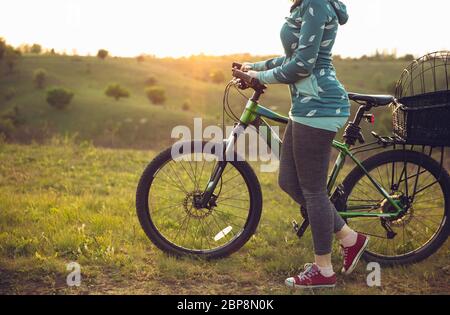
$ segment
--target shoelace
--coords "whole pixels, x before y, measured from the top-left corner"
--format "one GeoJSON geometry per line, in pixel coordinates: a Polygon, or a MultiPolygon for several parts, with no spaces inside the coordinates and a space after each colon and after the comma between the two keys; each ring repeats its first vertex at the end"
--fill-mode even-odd
{"type": "Polygon", "coordinates": [[[299,275],[300,280],[305,280],[309,279],[314,276],[318,274],[318,271],[313,269],[313,267],[314,265],[310,263],[306,264],[305,263],[304,268],[305,270],[301,273],[299,275]]]}
{"type": "Polygon", "coordinates": [[[341,252],[343,256],[344,260],[344,265],[348,264],[347,263],[348,256],[348,252],[349,248],[347,247],[341,246],[341,252]]]}

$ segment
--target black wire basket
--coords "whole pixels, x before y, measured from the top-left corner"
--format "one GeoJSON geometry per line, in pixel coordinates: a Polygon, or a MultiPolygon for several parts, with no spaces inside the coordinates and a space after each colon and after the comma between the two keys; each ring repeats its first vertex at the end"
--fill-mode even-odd
{"type": "Polygon", "coordinates": [[[399,104],[394,107],[393,114],[393,131],[395,135],[401,138],[408,144],[413,144],[439,146],[450,146],[450,51],[442,51],[426,55],[412,62],[403,72],[396,86],[396,96],[399,104]]]}

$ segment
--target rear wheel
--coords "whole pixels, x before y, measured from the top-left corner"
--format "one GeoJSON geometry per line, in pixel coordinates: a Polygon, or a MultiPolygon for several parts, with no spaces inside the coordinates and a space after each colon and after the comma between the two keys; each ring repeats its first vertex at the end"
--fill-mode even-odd
{"type": "Polygon", "coordinates": [[[171,148],[167,149],[156,157],[145,170],[138,185],[136,199],[137,214],[142,227],[149,238],[158,248],[169,254],[179,256],[188,255],[206,258],[221,258],[227,256],[240,249],[254,233],[258,225],[262,209],[262,195],[259,182],[254,172],[248,163],[243,161],[236,161],[228,162],[210,201],[206,207],[200,207],[199,202],[208,183],[219,156],[213,149],[211,153],[204,153],[206,142],[191,142],[182,147],[176,159],[172,158],[171,148]]]}
{"type": "MultiPolygon", "coordinates": [[[[415,151],[393,150],[381,153],[364,161],[363,165],[369,173],[390,195],[404,210],[397,217],[386,219],[361,217],[348,219],[349,226],[360,232],[372,236],[363,258],[368,261],[378,262],[384,265],[407,264],[415,263],[427,258],[439,249],[447,239],[449,231],[449,224],[448,220],[450,205],[450,179],[448,174],[435,160],[424,154],[415,151]]],[[[346,178],[343,183],[348,212],[352,211],[382,213],[396,213],[395,208],[386,200],[369,180],[360,168],[356,167],[346,178]]]]}

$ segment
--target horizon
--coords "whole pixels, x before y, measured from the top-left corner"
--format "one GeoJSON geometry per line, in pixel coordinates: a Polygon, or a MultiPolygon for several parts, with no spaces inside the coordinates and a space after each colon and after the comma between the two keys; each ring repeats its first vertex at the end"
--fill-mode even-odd
{"type": "MultiPolygon", "coordinates": [[[[203,55],[208,56],[224,56],[236,54],[249,54],[253,56],[279,55],[283,53],[279,36],[279,31],[290,6],[289,0],[247,0],[242,3],[238,0],[221,1],[217,0],[192,0],[188,2],[181,0],[169,1],[155,0],[150,3],[134,0],[109,2],[102,0],[91,2],[85,0],[73,1],[42,0],[37,3],[24,0],[18,0],[6,6],[5,15],[0,21],[0,28],[3,32],[0,36],[13,46],[37,43],[48,50],[52,49],[61,54],[87,56],[96,54],[99,49],[107,49],[112,56],[125,57],[135,57],[143,54],[160,58],[177,58],[203,55]],[[257,24],[257,32],[250,33],[236,23],[228,23],[242,17],[245,23],[257,24]],[[23,23],[18,24],[18,15],[23,23]],[[24,7],[28,8],[22,13],[24,7]]],[[[376,51],[403,56],[407,54],[418,56],[434,51],[450,49],[450,38],[441,36],[438,30],[447,28],[445,15],[450,7],[450,3],[439,0],[429,0],[425,7],[420,0],[401,1],[373,0],[369,2],[354,0],[345,0],[350,16],[349,22],[341,28],[333,52],[344,58],[355,58],[374,55],[376,51]],[[442,10],[434,10],[438,5],[442,10]],[[392,24],[402,26],[396,28],[392,24]]]]}

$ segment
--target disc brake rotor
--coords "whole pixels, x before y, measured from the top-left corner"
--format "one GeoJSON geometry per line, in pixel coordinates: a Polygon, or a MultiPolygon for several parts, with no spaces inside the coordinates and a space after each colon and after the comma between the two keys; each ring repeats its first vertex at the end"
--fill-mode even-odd
{"type": "Polygon", "coordinates": [[[195,219],[203,219],[209,216],[212,212],[215,205],[215,199],[213,195],[212,200],[208,204],[207,208],[200,207],[198,206],[200,199],[201,201],[202,193],[197,190],[187,194],[183,202],[183,207],[186,213],[191,217],[195,219]]]}
{"type": "MultiPolygon", "coordinates": [[[[386,219],[390,222],[390,225],[399,227],[407,225],[411,221],[413,217],[413,210],[407,197],[402,194],[397,194],[390,197],[399,204],[404,210],[399,214],[395,217],[386,219]]],[[[383,213],[396,213],[397,209],[386,199],[381,203],[381,209],[383,213]]]]}

